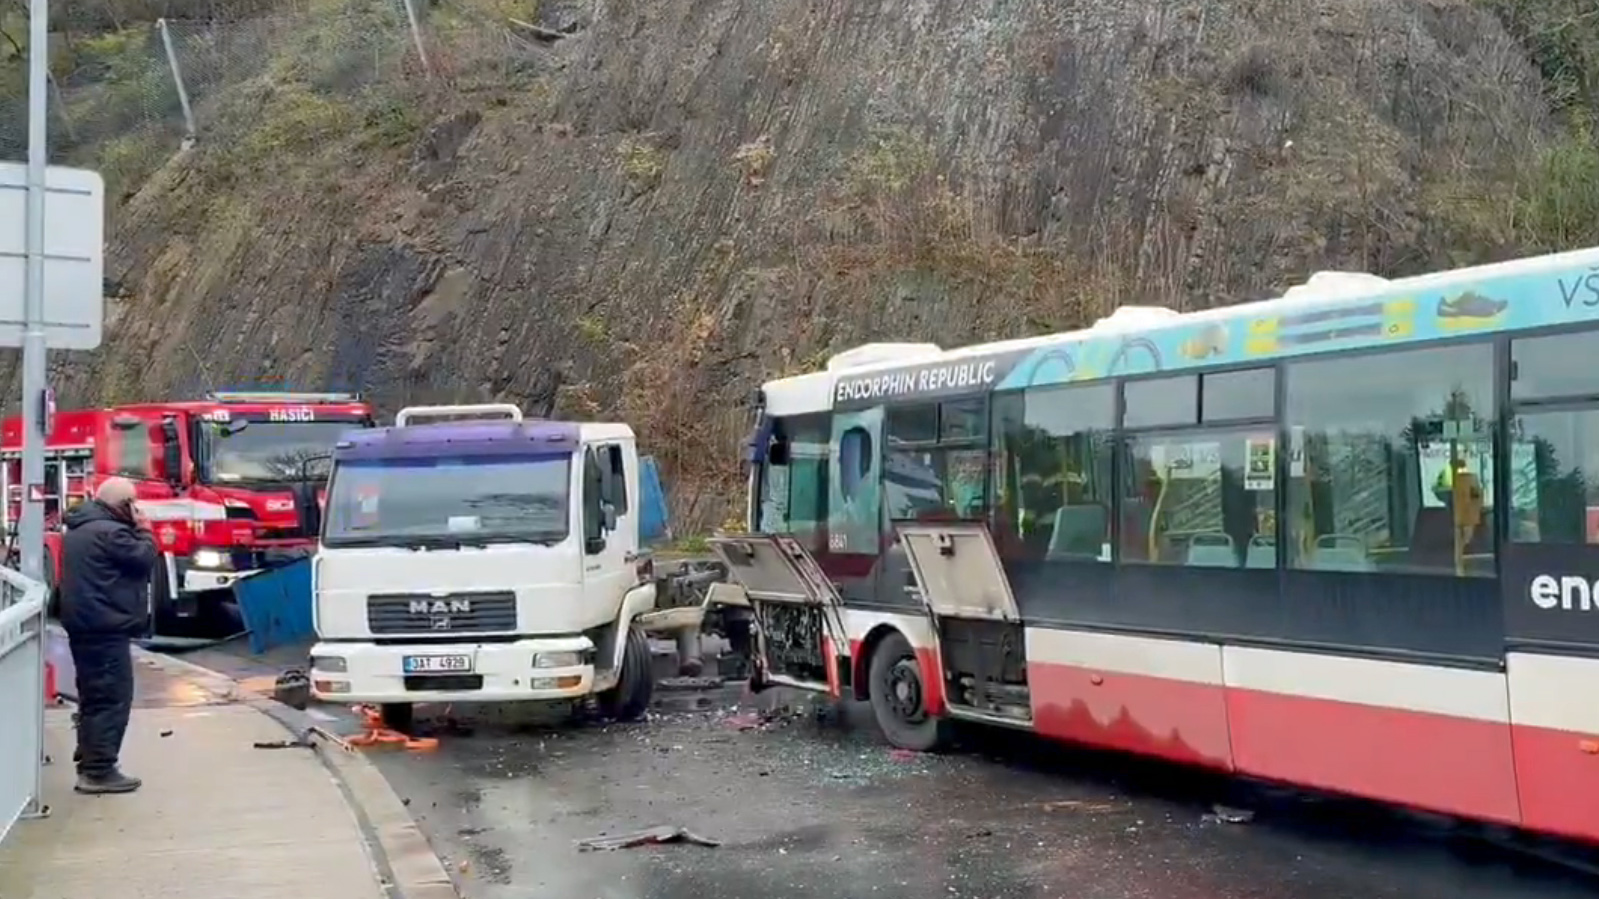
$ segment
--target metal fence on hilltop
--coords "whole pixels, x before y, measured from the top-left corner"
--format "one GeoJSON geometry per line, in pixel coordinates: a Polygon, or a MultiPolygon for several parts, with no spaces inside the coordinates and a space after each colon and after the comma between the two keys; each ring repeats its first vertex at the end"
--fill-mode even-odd
{"type": "MultiPolygon", "coordinates": [[[[518,19],[470,2],[430,2],[398,0],[288,0],[267,14],[231,20],[165,19],[86,37],[65,38],[52,47],[50,142],[52,163],[97,168],[106,178],[111,197],[142,181],[191,140],[227,142],[263,125],[262,110],[272,103],[284,130],[297,126],[295,118],[328,115],[357,103],[365,114],[376,103],[416,106],[439,91],[467,91],[511,83],[528,70],[536,45],[518,19]]],[[[0,159],[22,159],[26,151],[26,97],[22,54],[0,55],[0,159]]]]}

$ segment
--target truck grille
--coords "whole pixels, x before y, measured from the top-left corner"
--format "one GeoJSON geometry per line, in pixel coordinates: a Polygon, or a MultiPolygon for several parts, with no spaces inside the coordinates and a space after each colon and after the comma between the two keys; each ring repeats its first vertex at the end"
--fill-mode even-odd
{"type": "Polygon", "coordinates": [[[511,592],[484,592],[480,593],[458,593],[441,596],[422,594],[392,594],[370,595],[367,600],[367,618],[369,630],[375,635],[398,634],[488,633],[516,631],[516,595],[511,592]]]}

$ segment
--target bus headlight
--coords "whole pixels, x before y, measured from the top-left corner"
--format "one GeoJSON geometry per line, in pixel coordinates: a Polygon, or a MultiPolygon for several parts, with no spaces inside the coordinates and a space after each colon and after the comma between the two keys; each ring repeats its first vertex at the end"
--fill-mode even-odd
{"type": "Polygon", "coordinates": [[[197,568],[214,569],[222,569],[230,567],[230,559],[220,551],[209,549],[201,549],[194,552],[191,558],[192,565],[197,568]]]}
{"type": "Polygon", "coordinates": [[[537,669],[568,668],[583,665],[582,653],[574,651],[536,652],[533,661],[533,667],[537,669]]]}

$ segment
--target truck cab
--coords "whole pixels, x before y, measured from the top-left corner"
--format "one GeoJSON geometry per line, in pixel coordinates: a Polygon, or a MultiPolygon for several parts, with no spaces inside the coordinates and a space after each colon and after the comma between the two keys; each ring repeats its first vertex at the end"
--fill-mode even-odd
{"type": "Polygon", "coordinates": [[[401,411],[392,427],[348,434],[335,447],[313,572],[317,642],[311,653],[312,693],[321,700],[378,704],[391,728],[407,729],[416,702],[573,701],[593,697],[607,714],[626,720],[646,711],[652,690],[649,643],[638,619],[654,607],[656,594],[647,557],[639,550],[638,457],[634,434],[626,425],[524,420],[517,406],[497,405],[413,407],[401,411]]]}

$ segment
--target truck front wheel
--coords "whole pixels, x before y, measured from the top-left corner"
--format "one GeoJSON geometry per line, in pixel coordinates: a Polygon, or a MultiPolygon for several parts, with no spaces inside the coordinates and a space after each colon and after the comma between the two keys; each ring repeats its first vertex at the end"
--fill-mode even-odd
{"type": "Polygon", "coordinates": [[[630,626],[626,637],[619,679],[616,686],[599,694],[597,698],[599,709],[606,717],[620,721],[632,721],[641,718],[648,709],[653,693],[654,684],[651,650],[648,637],[641,628],[630,626]]]}
{"type": "Polygon", "coordinates": [[[379,706],[380,720],[384,727],[402,734],[411,735],[414,727],[414,705],[409,703],[386,703],[379,706]]]}

